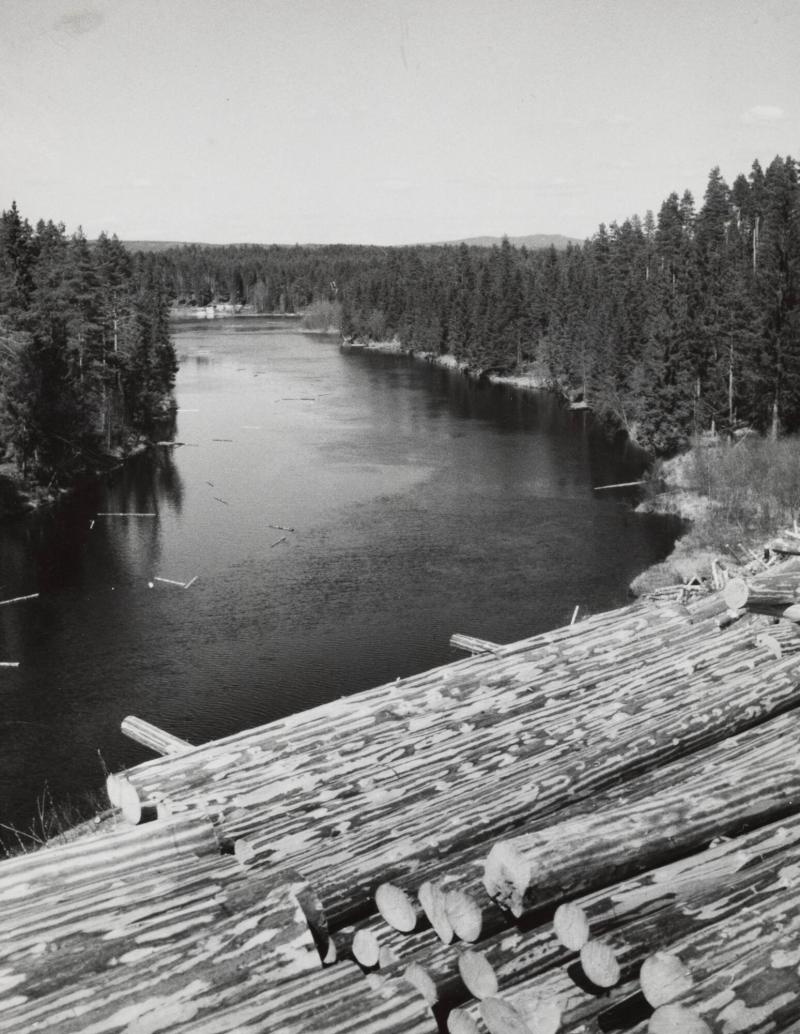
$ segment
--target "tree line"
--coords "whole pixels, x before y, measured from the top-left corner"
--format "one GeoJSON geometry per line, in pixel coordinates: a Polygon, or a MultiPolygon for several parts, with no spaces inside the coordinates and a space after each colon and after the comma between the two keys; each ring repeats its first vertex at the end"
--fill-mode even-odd
{"type": "Polygon", "coordinates": [[[690,192],[670,194],[658,211],[601,226],[591,239],[562,251],[516,249],[506,241],[494,249],[462,246],[369,247],[183,247],[159,253],[155,259],[176,300],[201,304],[217,299],[252,305],[257,312],[298,312],[312,305],[337,307],[343,334],[359,338],[397,338],[406,349],[450,355],[473,371],[534,372],[543,382],[584,398],[597,411],[656,453],[672,452],[703,430],[730,431],[744,424],[764,432],[800,430],[800,200],[797,161],[777,156],[765,171],[757,161],[729,185],[715,167],[698,209],[690,192]]]}
{"type": "Polygon", "coordinates": [[[110,454],[124,452],[134,440],[152,434],[166,410],[178,365],[169,332],[169,291],[156,264],[146,255],[131,255],[117,238],[104,235],[91,244],[80,231],[68,236],[63,225],[41,220],[34,227],[20,214],[15,203],[0,215],[0,456],[13,461],[26,481],[53,486],[71,480],[81,471],[98,468],[110,454]]]}

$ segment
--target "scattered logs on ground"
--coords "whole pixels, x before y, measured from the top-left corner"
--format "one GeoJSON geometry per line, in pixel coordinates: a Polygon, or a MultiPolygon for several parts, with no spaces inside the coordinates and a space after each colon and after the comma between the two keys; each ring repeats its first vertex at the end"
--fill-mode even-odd
{"type": "Polygon", "coordinates": [[[783,618],[795,622],[800,621],[800,558],[795,558],[790,561],[770,569],[751,579],[735,578],[729,580],[721,592],[728,609],[733,611],[745,608],[748,612],[783,618]]]}
{"type": "MultiPolygon", "coordinates": [[[[41,853],[27,876],[20,860],[0,865],[0,1030],[174,1031],[180,1034],[295,1034],[313,1032],[527,1034],[573,1030],[623,1032],[641,1020],[660,1024],[695,1018],[715,1034],[752,1029],[759,1008],[773,1031],[795,1022],[797,912],[792,891],[800,878],[800,766],[795,765],[795,713],[800,703],[800,645],[794,624],[748,613],[724,629],[730,604],[719,594],[685,603],[642,602],[506,646],[460,635],[453,640],[473,656],[195,749],[137,719],[125,721],[143,743],[165,756],[108,779],[110,800],[135,826],[41,853]],[[284,943],[299,947],[302,963],[275,964],[284,943]]],[[[752,580],[762,593],[796,592],[800,574],[783,564],[752,580]]]]}

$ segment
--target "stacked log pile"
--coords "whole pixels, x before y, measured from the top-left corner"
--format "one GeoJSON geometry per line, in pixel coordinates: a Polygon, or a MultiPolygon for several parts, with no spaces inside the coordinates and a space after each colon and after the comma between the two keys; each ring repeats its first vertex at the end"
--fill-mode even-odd
{"type": "Polygon", "coordinates": [[[0,864],[0,1031],[322,1032],[504,1034],[568,1031],[734,1032],[800,1030],[800,720],[800,636],[793,610],[800,599],[800,563],[794,560],[685,604],[648,600],[509,645],[455,635],[468,658],[196,748],[138,719],[125,719],[126,732],[163,756],[108,778],[108,793],[120,816],[114,830],[0,864]]]}

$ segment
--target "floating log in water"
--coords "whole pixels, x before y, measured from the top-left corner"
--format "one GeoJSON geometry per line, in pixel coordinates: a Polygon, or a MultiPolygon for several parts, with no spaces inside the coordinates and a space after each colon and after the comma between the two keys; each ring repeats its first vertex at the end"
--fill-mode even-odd
{"type": "Polygon", "coordinates": [[[142,518],[149,517],[147,518],[157,517],[158,513],[146,512],[102,512],[95,515],[98,517],[133,517],[142,518]]]}
{"type": "Polygon", "coordinates": [[[294,532],[295,529],[292,527],[287,527],[279,525],[272,524],[268,524],[268,527],[275,530],[279,530],[289,532],[294,532]]]}
{"type": "Polygon", "coordinates": [[[18,668],[21,662],[2,661],[4,662],[0,662],[0,668],[18,668]]]}
{"type": "Polygon", "coordinates": [[[185,582],[177,580],[159,576],[153,576],[153,581],[156,581],[164,583],[178,586],[182,588],[185,587],[185,582]]]}
{"type": "Polygon", "coordinates": [[[121,722],[121,731],[125,735],[156,753],[162,756],[181,754],[193,749],[190,743],[162,730],[148,722],[135,716],[128,716],[121,722]]]}
{"type": "Polygon", "coordinates": [[[196,575],[183,585],[183,588],[186,589],[190,588],[198,579],[199,576],[196,575]]]}
{"type": "Polygon", "coordinates": [[[270,548],[273,548],[279,544],[283,542],[287,541],[287,536],[285,535],[271,543],[270,548]]]}
{"type": "Polygon", "coordinates": [[[610,484],[598,486],[594,486],[594,490],[596,491],[637,486],[647,483],[643,480],[636,480],[627,482],[610,484]]]}
{"type": "Polygon", "coordinates": [[[39,597],[39,592],[0,601],[0,606],[8,605],[37,598],[39,597]]]}

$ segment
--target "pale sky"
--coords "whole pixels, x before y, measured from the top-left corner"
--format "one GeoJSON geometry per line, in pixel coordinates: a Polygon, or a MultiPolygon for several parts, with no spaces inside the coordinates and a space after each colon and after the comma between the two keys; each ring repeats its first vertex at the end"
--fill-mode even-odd
{"type": "Polygon", "coordinates": [[[800,2],[796,0],[77,0],[0,0],[0,209],[15,200],[29,221],[51,218],[94,237],[103,229],[122,238],[218,242],[399,244],[501,234],[560,233],[584,239],[605,223],[658,207],[670,192],[691,189],[700,204],[710,168],[718,164],[729,183],[757,158],[766,166],[776,154],[800,156],[800,2]]]}

